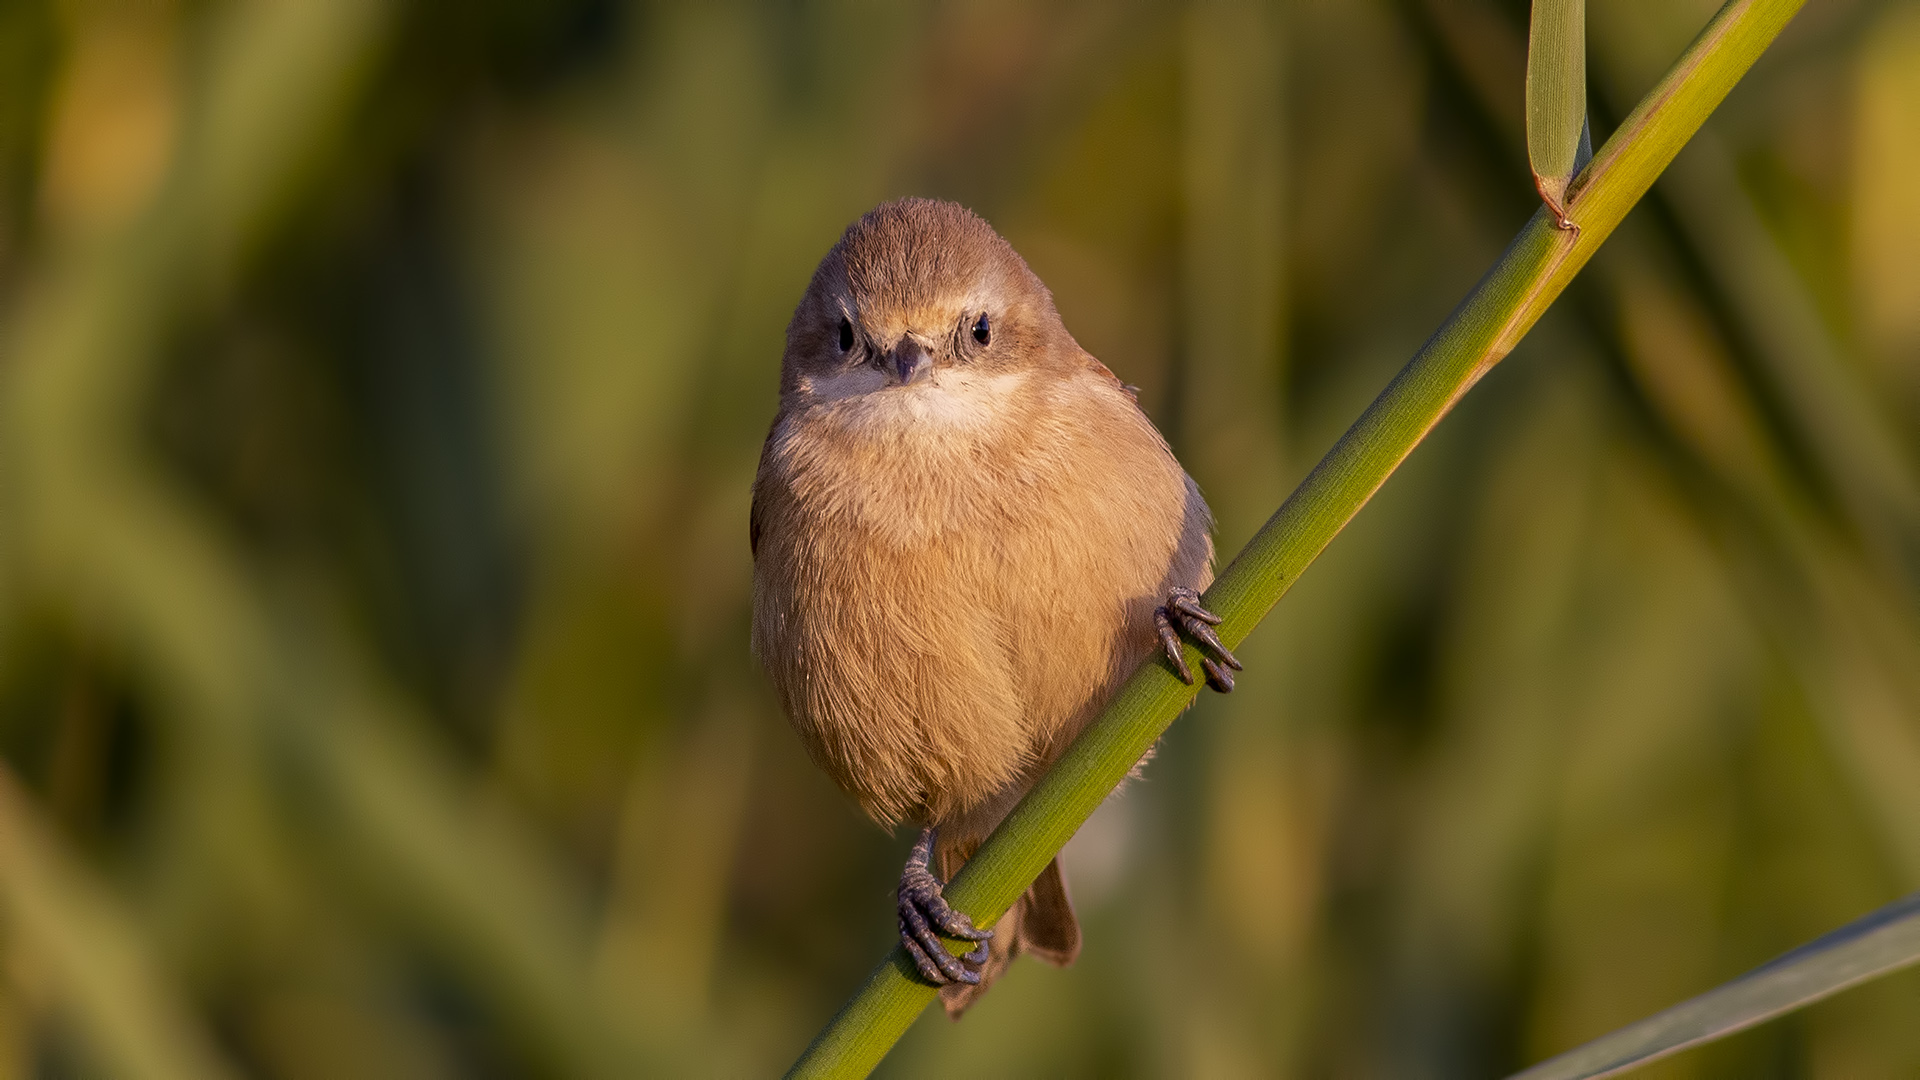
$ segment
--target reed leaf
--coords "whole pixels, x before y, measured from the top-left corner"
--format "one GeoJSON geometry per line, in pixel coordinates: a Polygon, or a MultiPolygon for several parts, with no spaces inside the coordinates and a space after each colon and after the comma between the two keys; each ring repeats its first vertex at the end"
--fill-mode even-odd
{"type": "Polygon", "coordinates": [[[1886,906],[1715,989],[1518,1073],[1510,1080],[1581,1080],[1614,1075],[1697,1045],[1704,1044],[1813,1003],[1849,987],[1920,962],[1920,892],[1886,906]]]}
{"type": "MultiPolygon", "coordinates": [[[[1798,10],[1803,0],[1732,0],[1720,9],[1665,76],[1620,126],[1567,194],[1562,213],[1540,210],[1461,305],[1343,436],[1220,576],[1204,599],[1223,619],[1219,635],[1236,647],[1457,401],[1521,339],[1798,10]]],[[[980,925],[989,925],[1014,901],[1191,701],[1195,692],[1157,661],[1137,671],[1104,712],[1036,785],[946,888],[948,900],[980,925]]],[[[855,1077],[869,1074],[935,996],[897,946],[789,1070],[792,1077],[855,1077]]]]}
{"type": "Polygon", "coordinates": [[[1585,10],[1583,0],[1534,0],[1531,11],[1525,86],[1527,148],[1535,185],[1548,207],[1565,224],[1568,188],[1583,163],[1582,146],[1587,145],[1586,116],[1585,10]]]}

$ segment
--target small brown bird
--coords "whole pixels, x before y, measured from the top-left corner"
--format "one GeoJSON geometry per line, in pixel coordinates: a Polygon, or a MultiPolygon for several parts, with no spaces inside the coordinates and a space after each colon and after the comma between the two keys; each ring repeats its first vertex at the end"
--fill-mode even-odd
{"type": "Polygon", "coordinates": [[[989,932],[947,906],[940,888],[1141,663],[1160,649],[1189,684],[1178,631],[1198,640],[1209,685],[1227,692],[1239,663],[1216,637],[1198,594],[1211,581],[1211,516],[1197,489],[1125,386],[1067,333],[1046,287],[987,222],[955,203],[912,198],[882,205],[854,223],[819,264],[787,330],[779,411],[763,450],[753,491],[754,648],[812,758],[884,826],[909,819],[924,826],[899,881],[899,933],[906,952],[956,1017],[1023,950],[1062,966],[1077,956],[1081,935],[1056,860],[989,932]],[[981,943],[963,958],[951,956],[936,934],[981,943]]]}

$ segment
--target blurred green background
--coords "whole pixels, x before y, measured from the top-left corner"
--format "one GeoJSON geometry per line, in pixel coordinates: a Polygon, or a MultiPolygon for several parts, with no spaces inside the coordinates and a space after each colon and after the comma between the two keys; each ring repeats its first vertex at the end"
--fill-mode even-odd
{"type": "MultiPolygon", "coordinates": [[[[909,836],[877,831],[808,762],[747,653],[747,488],[772,409],[783,326],[817,258],[862,210],[903,193],[954,197],[985,214],[1049,282],[1077,338],[1130,383],[1212,501],[1231,554],[1491,263],[1534,208],[1520,130],[1526,6],[1513,0],[651,4],[591,0],[0,0],[0,1077],[435,1077],[767,1075],[781,1071],[890,944],[892,889],[909,836]]],[[[1817,0],[1790,29],[1531,337],[1451,416],[1247,644],[1241,689],[1182,718],[1145,777],[1097,815],[1064,856],[1088,933],[1075,969],[1022,963],[958,1026],[929,1013],[883,1068],[888,1076],[1488,1077],[1672,1004],[1920,885],[1920,2],[1817,0]]],[[[1646,1072],[1646,1076],[1879,1077],[1920,1071],[1920,974],[1907,973],[1646,1072]]],[[[1604,138],[1712,10],[1696,0],[1599,0],[1590,13],[1595,133],[1604,138]]]]}

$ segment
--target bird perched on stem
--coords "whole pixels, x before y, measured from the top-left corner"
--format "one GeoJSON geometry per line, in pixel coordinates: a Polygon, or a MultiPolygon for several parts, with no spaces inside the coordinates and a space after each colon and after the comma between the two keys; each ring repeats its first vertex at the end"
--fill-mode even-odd
{"type": "Polygon", "coordinates": [[[952,202],[908,199],[882,205],[854,222],[818,266],[787,330],[779,411],[763,451],[753,491],[754,646],[810,756],[880,824],[912,821],[924,826],[899,881],[899,929],[903,948],[955,1017],[1023,950],[1062,965],[1077,956],[1081,936],[1056,859],[990,931],[947,906],[940,888],[1139,665],[1158,651],[1191,684],[1179,634],[1197,640],[1208,684],[1227,692],[1239,664],[1216,636],[1198,593],[1211,581],[1211,516],[1197,489],[1125,386],[1072,339],[1041,280],[984,220],[952,202]],[[958,958],[939,940],[942,935],[978,944],[958,958]]]}

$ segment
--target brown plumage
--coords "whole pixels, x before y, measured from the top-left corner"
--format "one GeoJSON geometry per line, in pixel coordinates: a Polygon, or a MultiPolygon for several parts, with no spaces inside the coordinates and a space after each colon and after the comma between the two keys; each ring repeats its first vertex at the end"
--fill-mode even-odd
{"type": "MultiPolygon", "coordinates": [[[[778,411],[753,486],[754,647],[811,757],[881,824],[912,821],[938,829],[934,865],[948,878],[1139,664],[1161,647],[1156,610],[1203,639],[1211,635],[1168,596],[1179,588],[1202,590],[1211,578],[1210,515],[1198,491],[1126,388],[1068,334],[1044,285],[987,222],[953,203],[911,198],[881,206],[854,223],[821,262],[788,328],[778,411]]],[[[950,958],[915,957],[957,1014],[1021,950],[1064,964],[1078,952],[1079,933],[1056,862],[958,973],[950,958]]],[[[902,885],[902,935],[913,955],[916,913],[950,924],[935,883],[910,911],[912,861],[902,885]]],[[[1209,661],[1209,681],[1230,688],[1225,668],[1209,661]]]]}

